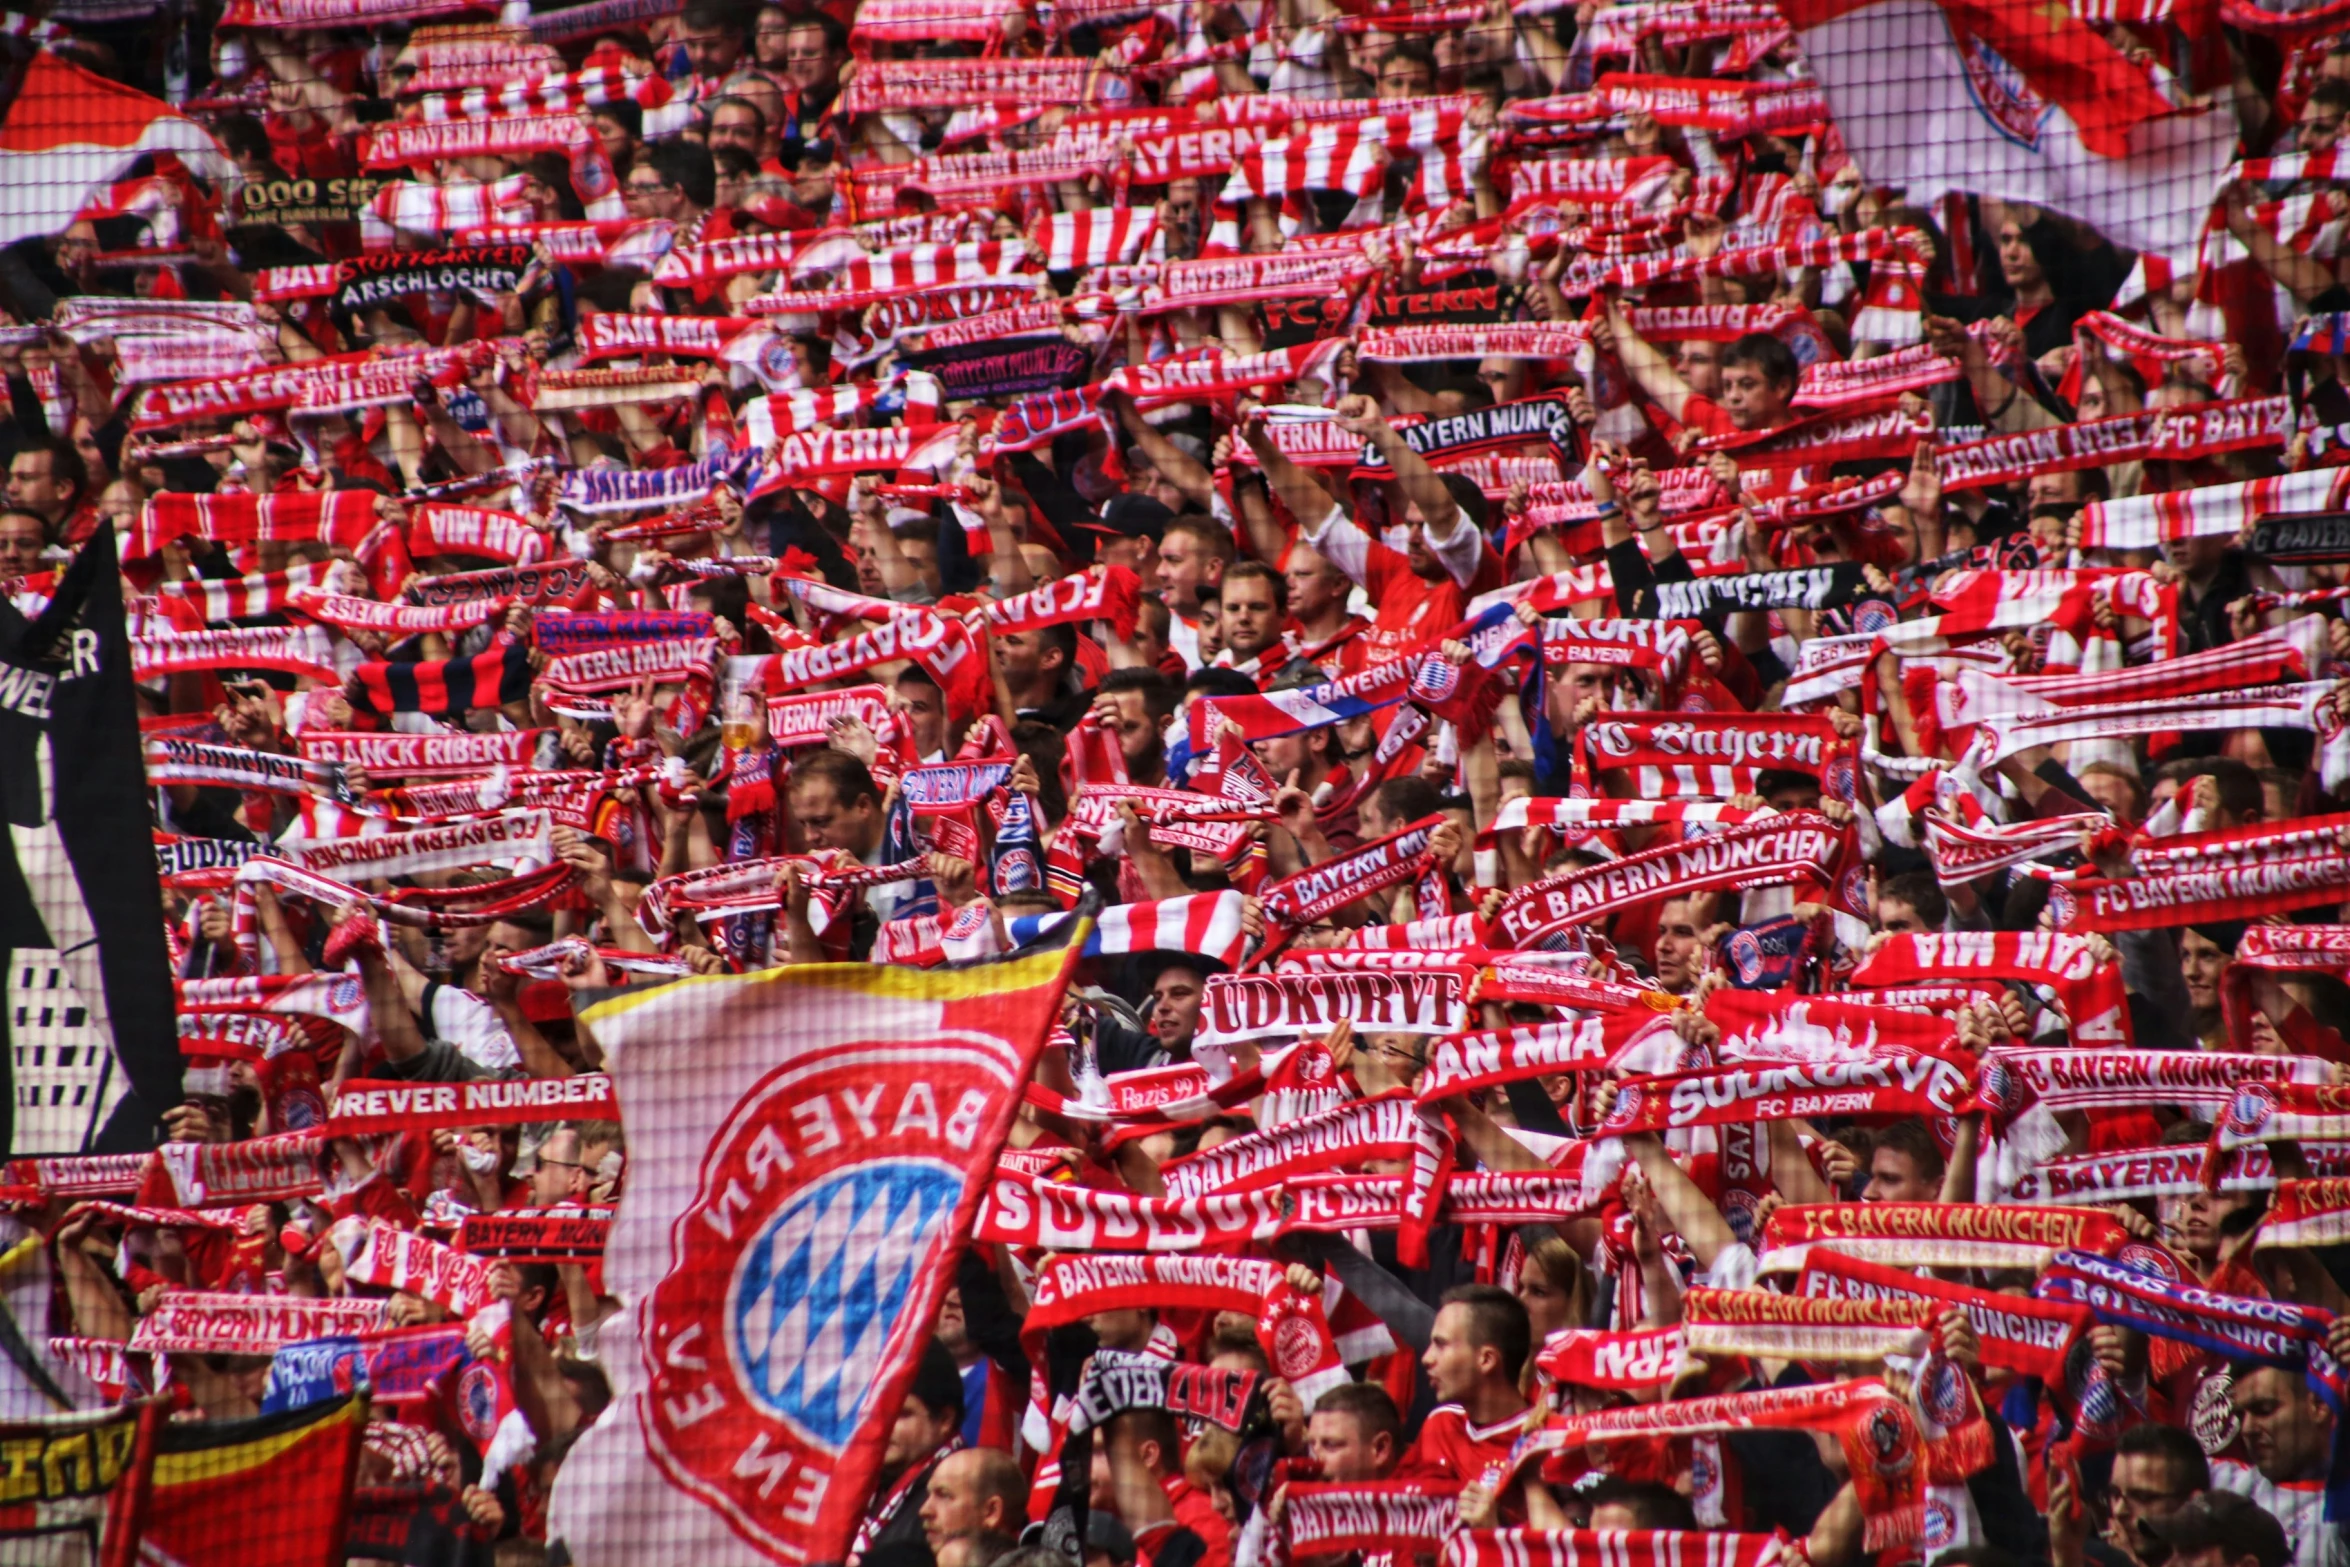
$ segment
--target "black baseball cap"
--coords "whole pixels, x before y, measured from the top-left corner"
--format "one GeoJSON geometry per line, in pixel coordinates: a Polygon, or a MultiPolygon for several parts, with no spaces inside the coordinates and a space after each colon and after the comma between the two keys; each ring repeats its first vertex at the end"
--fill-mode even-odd
{"type": "Polygon", "coordinates": [[[1122,493],[1113,497],[1103,506],[1100,522],[1083,524],[1091,531],[1129,538],[1147,537],[1155,541],[1160,538],[1174,514],[1164,503],[1144,494],[1122,493]]]}

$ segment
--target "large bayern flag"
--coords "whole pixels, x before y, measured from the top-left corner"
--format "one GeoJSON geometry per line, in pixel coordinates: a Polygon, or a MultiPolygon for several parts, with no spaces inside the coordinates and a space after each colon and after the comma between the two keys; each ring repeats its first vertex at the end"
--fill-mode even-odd
{"type": "Polygon", "coordinates": [[[2190,266],[2205,219],[2233,152],[2237,124],[2224,105],[2200,113],[2176,112],[2148,78],[2065,7],[2022,0],[1779,0],[1833,109],[1838,127],[1867,184],[1900,187],[1920,205],[1953,189],[2044,206],[2086,222],[2121,246],[2161,253],[2190,266]]]}
{"type": "Polygon", "coordinates": [[[89,199],[123,174],[142,154],[174,152],[193,172],[208,178],[226,178],[234,170],[208,131],[167,104],[46,52],[36,56],[0,128],[0,245],[61,231],[89,199]]]}
{"type": "Polygon", "coordinates": [[[888,1435],[902,1402],[1091,921],[1070,925],[1067,945],[964,968],[928,970],[839,963],[692,979],[602,1002],[582,1015],[608,1059],[630,1151],[629,1181],[609,1235],[604,1276],[626,1309],[601,1330],[616,1401],[566,1458],[550,1500],[550,1533],[578,1567],[712,1567],[719,1563],[843,1561],[871,1494],[888,1435]]]}

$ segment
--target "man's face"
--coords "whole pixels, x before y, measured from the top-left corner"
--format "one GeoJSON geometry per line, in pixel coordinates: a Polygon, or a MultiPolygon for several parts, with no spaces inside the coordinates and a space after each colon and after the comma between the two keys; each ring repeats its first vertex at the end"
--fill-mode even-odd
{"type": "Polygon", "coordinates": [[[946,718],[942,694],[938,687],[926,680],[901,680],[897,683],[894,707],[901,714],[911,730],[918,755],[928,756],[943,749],[946,718]]]}
{"type": "Polygon", "coordinates": [[[1427,96],[1435,90],[1432,77],[1423,63],[1397,55],[1390,55],[1380,66],[1377,81],[1378,98],[1387,99],[1427,96]]]}
{"type": "Polygon", "coordinates": [[[1862,1191],[1863,1200],[1873,1202],[1928,1202],[1940,1197],[1940,1181],[1926,1177],[1910,1154],[1888,1147],[1879,1147],[1873,1151],[1869,1180],[1862,1191]]]}
{"type": "Polygon", "coordinates": [[[1302,622],[1310,623],[1346,601],[1350,582],[1329,561],[1305,545],[1293,545],[1283,574],[1293,614],[1302,622]]]}
{"type": "Polygon", "coordinates": [[[2313,101],[2305,105],[2296,126],[2296,139],[2300,152],[2313,153],[2330,149],[2340,138],[2344,121],[2341,111],[2313,101]]]}
{"type": "Polygon", "coordinates": [[[829,779],[816,779],[791,787],[789,801],[792,817],[801,825],[810,848],[836,848],[861,856],[871,848],[876,836],[879,809],[870,798],[851,808],[842,806],[829,779]]]}
{"type": "Polygon", "coordinates": [[[2299,1375],[2274,1367],[2264,1367],[2233,1382],[2228,1396],[2241,1424],[2244,1444],[2256,1469],[2273,1484],[2300,1481],[2321,1477],[2327,1468],[2334,1422],[2322,1402],[2309,1392],[2299,1375]]]}
{"type": "Polygon", "coordinates": [[[1383,1479],[1393,1464],[1392,1440],[1383,1432],[1376,1441],[1365,1440],[1363,1423],[1351,1413],[1338,1411],[1316,1412],[1310,1416],[1308,1424],[1308,1448],[1325,1481],[1336,1483],[1355,1483],[1383,1479]]]}
{"type": "Polygon", "coordinates": [[[1186,1052],[1197,1029],[1204,995],[1204,979],[1195,970],[1175,965],[1162,971],[1152,984],[1148,1016],[1152,1034],[1172,1053],[1186,1052]]]}
{"type": "Polygon", "coordinates": [[[59,480],[54,474],[55,454],[45,450],[28,450],[17,453],[12,459],[7,478],[6,497],[8,505],[34,511],[54,523],[63,519],[74,497],[71,485],[59,480]]]}
{"type": "Polygon", "coordinates": [[[2216,1011],[2221,1004],[2219,989],[2221,978],[2230,961],[2228,953],[2191,928],[2183,933],[2181,941],[2181,961],[2182,975],[2192,1006],[2203,1012],[2216,1011]]]}
{"type": "Polygon", "coordinates": [[[2249,1198],[2244,1193],[2208,1193],[2197,1191],[2182,1197],[2164,1198],[2161,1204],[2163,1223],[2173,1234],[2175,1244],[2200,1263],[2216,1263],[2224,1239],[2221,1228],[2223,1221],[2243,1207],[2249,1198]]]}
{"type": "Polygon", "coordinates": [[[804,155],[791,175],[794,199],[802,206],[817,214],[829,212],[834,201],[836,166],[832,159],[804,155]]]}
{"type": "Polygon", "coordinates": [[[761,154],[764,138],[764,128],[757,111],[748,105],[728,104],[718,109],[713,118],[707,142],[713,152],[723,147],[735,147],[755,156],[761,154]]]}
{"type": "Polygon", "coordinates": [[[799,26],[791,29],[785,40],[785,65],[792,82],[803,93],[830,91],[838,82],[838,64],[820,27],[799,26]]]}
{"type": "Polygon", "coordinates": [[[1928,930],[1913,905],[1900,899],[1889,898],[1879,900],[1880,927],[1890,934],[1923,934],[1928,930]]]}
{"type": "Polygon", "coordinates": [[[717,77],[731,69],[741,53],[742,36],[739,30],[727,28],[698,29],[681,24],[674,35],[696,76],[705,79],[717,77]]]}
{"type": "Polygon", "coordinates": [[[1123,758],[1132,766],[1156,760],[1163,750],[1163,732],[1159,724],[1152,719],[1144,695],[1136,691],[1113,692],[1114,715],[1109,724],[1117,736],[1123,758]]]}
{"type": "Polygon", "coordinates": [[[1441,1308],[1431,1330],[1429,1346],[1423,1356],[1423,1365],[1438,1402],[1459,1401],[1476,1388],[1482,1379],[1478,1347],[1471,1341],[1468,1311],[1456,1303],[1441,1308]]]}
{"type": "Polygon", "coordinates": [[[1695,985],[1702,968],[1702,929],[1698,922],[1703,916],[1704,910],[1692,900],[1669,900],[1660,915],[1656,941],[1654,966],[1658,984],[1669,993],[1684,994],[1695,985]]]}
{"type": "Polygon", "coordinates": [[[942,582],[935,539],[917,538],[899,541],[900,551],[907,563],[915,572],[924,588],[934,596],[940,592],[942,582]]]}
{"type": "Polygon", "coordinates": [[[1043,636],[1037,631],[997,632],[989,638],[1000,671],[1008,683],[1022,684],[1035,680],[1041,671],[1043,655],[1043,636]]]}
{"type": "Polygon", "coordinates": [[[2109,1490],[2111,1512],[2109,1539],[2150,1567],[2157,1567],[2170,1552],[2167,1544],[2154,1538],[2149,1527],[2168,1521],[2193,1496],[2177,1466],[2159,1454],[2126,1453],[2115,1456],[2109,1490]]]}
{"type": "Polygon", "coordinates": [[[2033,474],[2027,488],[2027,510],[2043,505],[2078,504],[2082,499],[2079,473],[2069,470],[2060,472],[2033,474]]]}
{"type": "Polygon", "coordinates": [[[1720,404],[1736,428],[1743,430],[1763,429],[1777,423],[1785,412],[1793,389],[1770,379],[1759,365],[1744,360],[1723,365],[1720,371],[1720,404]]]}
{"type": "Polygon", "coordinates": [[[589,1184],[578,1133],[560,1128],[541,1146],[531,1184],[533,1204],[543,1208],[578,1202],[585,1198],[589,1184]]]}
{"type": "Polygon", "coordinates": [[[1720,354],[1722,345],[1708,341],[1689,340],[1680,344],[1673,355],[1675,368],[1693,393],[1719,401],[1722,389],[1720,354]]]}
{"type": "Polygon", "coordinates": [[[982,1531],[991,1521],[983,1508],[977,1485],[980,1466],[979,1453],[968,1451],[952,1454],[933,1471],[920,1517],[926,1539],[934,1553],[950,1539],[982,1531]]]}
{"type": "Polygon", "coordinates": [[[1225,646],[1238,661],[1253,658],[1278,643],[1284,615],[1277,604],[1272,582],[1254,575],[1223,583],[1220,590],[1221,618],[1225,646]]]}
{"type": "Polygon", "coordinates": [[[1156,581],[1170,606],[1195,612],[1202,604],[1201,590],[1220,576],[1220,566],[1190,533],[1171,533],[1159,545],[1156,581]]]}
{"type": "Polygon", "coordinates": [[[622,183],[622,194],[629,213],[633,216],[652,218],[667,216],[674,205],[678,193],[671,187],[651,167],[641,167],[633,170],[622,183]]]}
{"type": "Polygon", "coordinates": [[[945,1439],[947,1423],[938,1418],[916,1397],[908,1394],[892,1427],[885,1447],[884,1464],[899,1469],[926,1459],[945,1439]]]}
{"type": "Polygon", "coordinates": [[[39,557],[45,545],[45,530],[38,518],[23,514],[0,515],[0,578],[22,577],[37,569],[39,557]]]}

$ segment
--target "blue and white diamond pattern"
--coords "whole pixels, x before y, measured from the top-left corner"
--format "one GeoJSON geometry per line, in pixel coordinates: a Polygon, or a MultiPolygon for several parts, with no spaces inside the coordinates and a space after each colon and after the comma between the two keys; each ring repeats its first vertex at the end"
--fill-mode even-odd
{"type": "Polygon", "coordinates": [[[853,1435],[871,1391],[891,1329],[914,1289],[916,1266],[938,1241],[960,1194],[963,1177],[950,1166],[933,1161],[887,1160],[858,1165],[825,1178],[787,1201],[743,1250],[727,1298],[729,1342],[744,1394],[807,1441],[839,1452],[853,1435]]]}

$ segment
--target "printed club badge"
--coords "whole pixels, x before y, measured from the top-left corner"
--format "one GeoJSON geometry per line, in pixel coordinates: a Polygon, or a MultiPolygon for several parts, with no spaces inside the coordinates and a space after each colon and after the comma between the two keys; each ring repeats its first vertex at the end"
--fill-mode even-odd
{"type": "Polygon", "coordinates": [[[745,1539],[780,1561],[802,1560],[804,1542],[854,1485],[830,1483],[845,1451],[869,1417],[887,1365],[903,1358],[897,1340],[926,1330],[944,1282],[925,1269],[948,1236],[967,1181],[961,1164],[1000,1083],[986,1058],[951,1035],[935,1044],[917,1079],[884,1080],[870,1064],[904,1048],[880,1042],[843,1046],[815,1062],[780,1067],[747,1093],[704,1157],[697,1197],[673,1231],[677,1264],[648,1301],[646,1436],[656,1462],[674,1483],[704,1499],[745,1539]]]}

